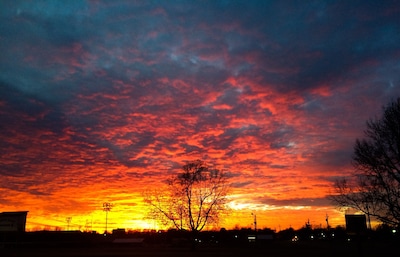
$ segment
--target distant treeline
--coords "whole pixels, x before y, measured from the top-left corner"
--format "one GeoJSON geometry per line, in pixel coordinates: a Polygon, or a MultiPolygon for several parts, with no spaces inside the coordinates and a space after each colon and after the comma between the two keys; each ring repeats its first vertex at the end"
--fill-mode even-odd
{"type": "Polygon", "coordinates": [[[171,230],[165,231],[149,231],[145,232],[133,231],[126,231],[123,229],[116,229],[110,234],[101,234],[94,232],[68,231],[46,231],[24,232],[0,232],[0,246],[5,248],[18,246],[19,247],[33,247],[86,246],[123,245],[134,245],[139,246],[155,244],[163,244],[175,247],[190,245],[194,241],[199,244],[210,246],[239,246],[255,244],[261,245],[268,244],[273,241],[291,241],[295,243],[299,241],[324,240],[338,240],[345,241],[362,239],[365,240],[379,240],[383,241],[394,240],[400,240],[399,231],[388,227],[381,227],[359,235],[348,233],[345,228],[341,227],[326,229],[313,229],[307,227],[297,230],[290,228],[277,232],[270,229],[264,229],[255,231],[251,229],[228,230],[224,229],[217,231],[203,231],[195,234],[188,231],[171,230]]]}

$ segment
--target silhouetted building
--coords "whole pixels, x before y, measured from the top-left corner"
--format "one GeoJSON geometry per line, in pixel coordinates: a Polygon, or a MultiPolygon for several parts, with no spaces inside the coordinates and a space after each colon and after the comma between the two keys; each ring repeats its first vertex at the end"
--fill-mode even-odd
{"type": "Polygon", "coordinates": [[[366,216],[362,214],[346,214],[345,216],[346,226],[346,230],[349,235],[361,235],[366,233],[367,229],[366,220],[366,216]]]}
{"type": "Polygon", "coordinates": [[[117,228],[119,229],[113,229],[112,232],[113,235],[124,235],[126,234],[125,229],[121,228],[117,228]]]}
{"type": "Polygon", "coordinates": [[[26,219],[28,211],[23,211],[19,212],[4,212],[0,213],[0,232],[25,232],[26,223],[26,219]]]}

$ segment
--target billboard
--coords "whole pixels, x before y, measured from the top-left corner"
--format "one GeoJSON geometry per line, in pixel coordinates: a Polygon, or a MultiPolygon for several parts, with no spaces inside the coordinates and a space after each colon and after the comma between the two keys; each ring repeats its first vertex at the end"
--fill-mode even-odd
{"type": "Polygon", "coordinates": [[[28,211],[23,211],[19,212],[4,212],[0,213],[0,232],[25,232],[26,220],[27,215],[28,211]]]}

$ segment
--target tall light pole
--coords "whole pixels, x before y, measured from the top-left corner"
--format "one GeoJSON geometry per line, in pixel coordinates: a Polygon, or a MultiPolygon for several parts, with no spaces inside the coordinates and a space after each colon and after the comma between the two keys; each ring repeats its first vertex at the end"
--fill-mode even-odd
{"type": "Polygon", "coordinates": [[[107,229],[108,217],[108,213],[111,209],[112,208],[112,204],[108,202],[104,202],[103,205],[103,209],[106,213],[106,217],[105,230],[105,234],[107,234],[107,229]]]}

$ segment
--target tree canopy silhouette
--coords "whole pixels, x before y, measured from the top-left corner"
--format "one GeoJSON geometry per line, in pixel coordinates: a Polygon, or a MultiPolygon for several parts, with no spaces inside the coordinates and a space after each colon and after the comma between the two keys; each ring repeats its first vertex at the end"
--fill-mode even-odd
{"type": "Polygon", "coordinates": [[[354,168],[353,174],[347,178],[343,178],[336,181],[335,186],[335,193],[332,197],[333,202],[341,207],[351,207],[366,214],[368,218],[373,217],[386,224],[394,226],[400,226],[400,97],[383,107],[383,116],[380,118],[371,119],[366,122],[365,139],[357,139],[354,146],[353,162],[354,168]]]}
{"type": "Polygon", "coordinates": [[[223,172],[217,169],[214,169],[201,160],[196,160],[187,163],[182,167],[182,171],[168,179],[166,184],[166,188],[146,193],[145,200],[152,208],[152,215],[160,220],[173,225],[176,229],[197,232],[201,231],[206,225],[217,221],[221,212],[226,209],[227,193],[228,186],[227,182],[227,178],[223,172]]]}

